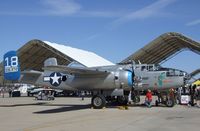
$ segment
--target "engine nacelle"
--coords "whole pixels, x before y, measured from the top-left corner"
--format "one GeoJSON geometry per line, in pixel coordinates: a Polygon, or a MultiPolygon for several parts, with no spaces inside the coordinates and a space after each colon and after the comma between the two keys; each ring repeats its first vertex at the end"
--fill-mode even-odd
{"type": "Polygon", "coordinates": [[[131,89],[131,88],[133,84],[133,73],[131,71],[125,70],[120,70],[116,72],[115,73],[115,81],[114,79],[116,87],[116,88],[127,89],[131,89]]]}

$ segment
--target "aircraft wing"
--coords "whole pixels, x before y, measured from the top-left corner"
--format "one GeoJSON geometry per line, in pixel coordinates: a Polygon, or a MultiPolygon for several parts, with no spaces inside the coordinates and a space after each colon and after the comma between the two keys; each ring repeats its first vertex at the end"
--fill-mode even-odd
{"type": "Polygon", "coordinates": [[[105,71],[101,71],[93,69],[85,68],[75,68],[59,65],[55,66],[47,66],[42,69],[47,70],[58,72],[60,72],[66,74],[72,74],[76,76],[105,76],[109,74],[110,72],[105,71]]]}

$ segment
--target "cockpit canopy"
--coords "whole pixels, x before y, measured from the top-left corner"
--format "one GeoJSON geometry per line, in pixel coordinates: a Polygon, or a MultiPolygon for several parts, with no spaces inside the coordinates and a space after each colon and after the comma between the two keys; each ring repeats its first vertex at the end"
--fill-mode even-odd
{"type": "Polygon", "coordinates": [[[139,65],[134,65],[134,69],[140,70],[143,71],[166,71],[166,75],[170,77],[171,76],[184,76],[188,75],[187,72],[181,70],[170,68],[166,68],[159,66],[161,65],[149,64],[137,64],[139,65]]]}
{"type": "Polygon", "coordinates": [[[134,65],[134,69],[140,70],[143,71],[153,71],[157,70],[157,67],[153,64],[137,64],[139,65],[134,65]]]}
{"type": "Polygon", "coordinates": [[[185,76],[187,73],[183,71],[177,69],[167,68],[162,68],[159,70],[163,71],[167,71],[166,74],[168,77],[173,76],[185,76]]]}

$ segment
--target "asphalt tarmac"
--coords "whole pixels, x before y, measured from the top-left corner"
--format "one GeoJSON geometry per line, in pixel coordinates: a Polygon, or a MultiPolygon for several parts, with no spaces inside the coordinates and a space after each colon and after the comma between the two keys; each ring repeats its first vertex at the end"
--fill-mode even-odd
{"type": "Polygon", "coordinates": [[[53,101],[38,101],[34,100],[34,97],[30,97],[8,98],[7,96],[4,98],[0,97],[0,131],[185,131],[200,130],[200,108],[184,106],[185,105],[177,105],[173,108],[169,108],[164,106],[148,108],[138,105],[132,105],[128,107],[128,110],[124,110],[124,108],[119,107],[110,105],[104,109],[92,109],[90,105],[90,98],[86,98],[82,102],[81,98],[67,97],[63,97],[57,98],[53,101]]]}

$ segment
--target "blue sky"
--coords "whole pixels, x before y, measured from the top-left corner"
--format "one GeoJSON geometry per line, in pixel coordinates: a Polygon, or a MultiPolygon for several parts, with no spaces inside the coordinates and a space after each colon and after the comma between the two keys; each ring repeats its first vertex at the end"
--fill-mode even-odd
{"type": "MultiPolygon", "coordinates": [[[[200,41],[200,0],[0,0],[0,41],[1,45],[0,56],[1,61],[4,53],[10,50],[16,50],[30,40],[35,39],[45,40],[53,42],[65,44],[69,46],[92,51],[105,58],[115,63],[119,62],[145,45],[160,35],[166,32],[179,32],[197,41],[200,41]]],[[[193,53],[188,51],[179,54],[162,65],[164,66],[173,67],[191,72],[193,70],[200,68],[200,64],[199,55],[193,53]]]]}

